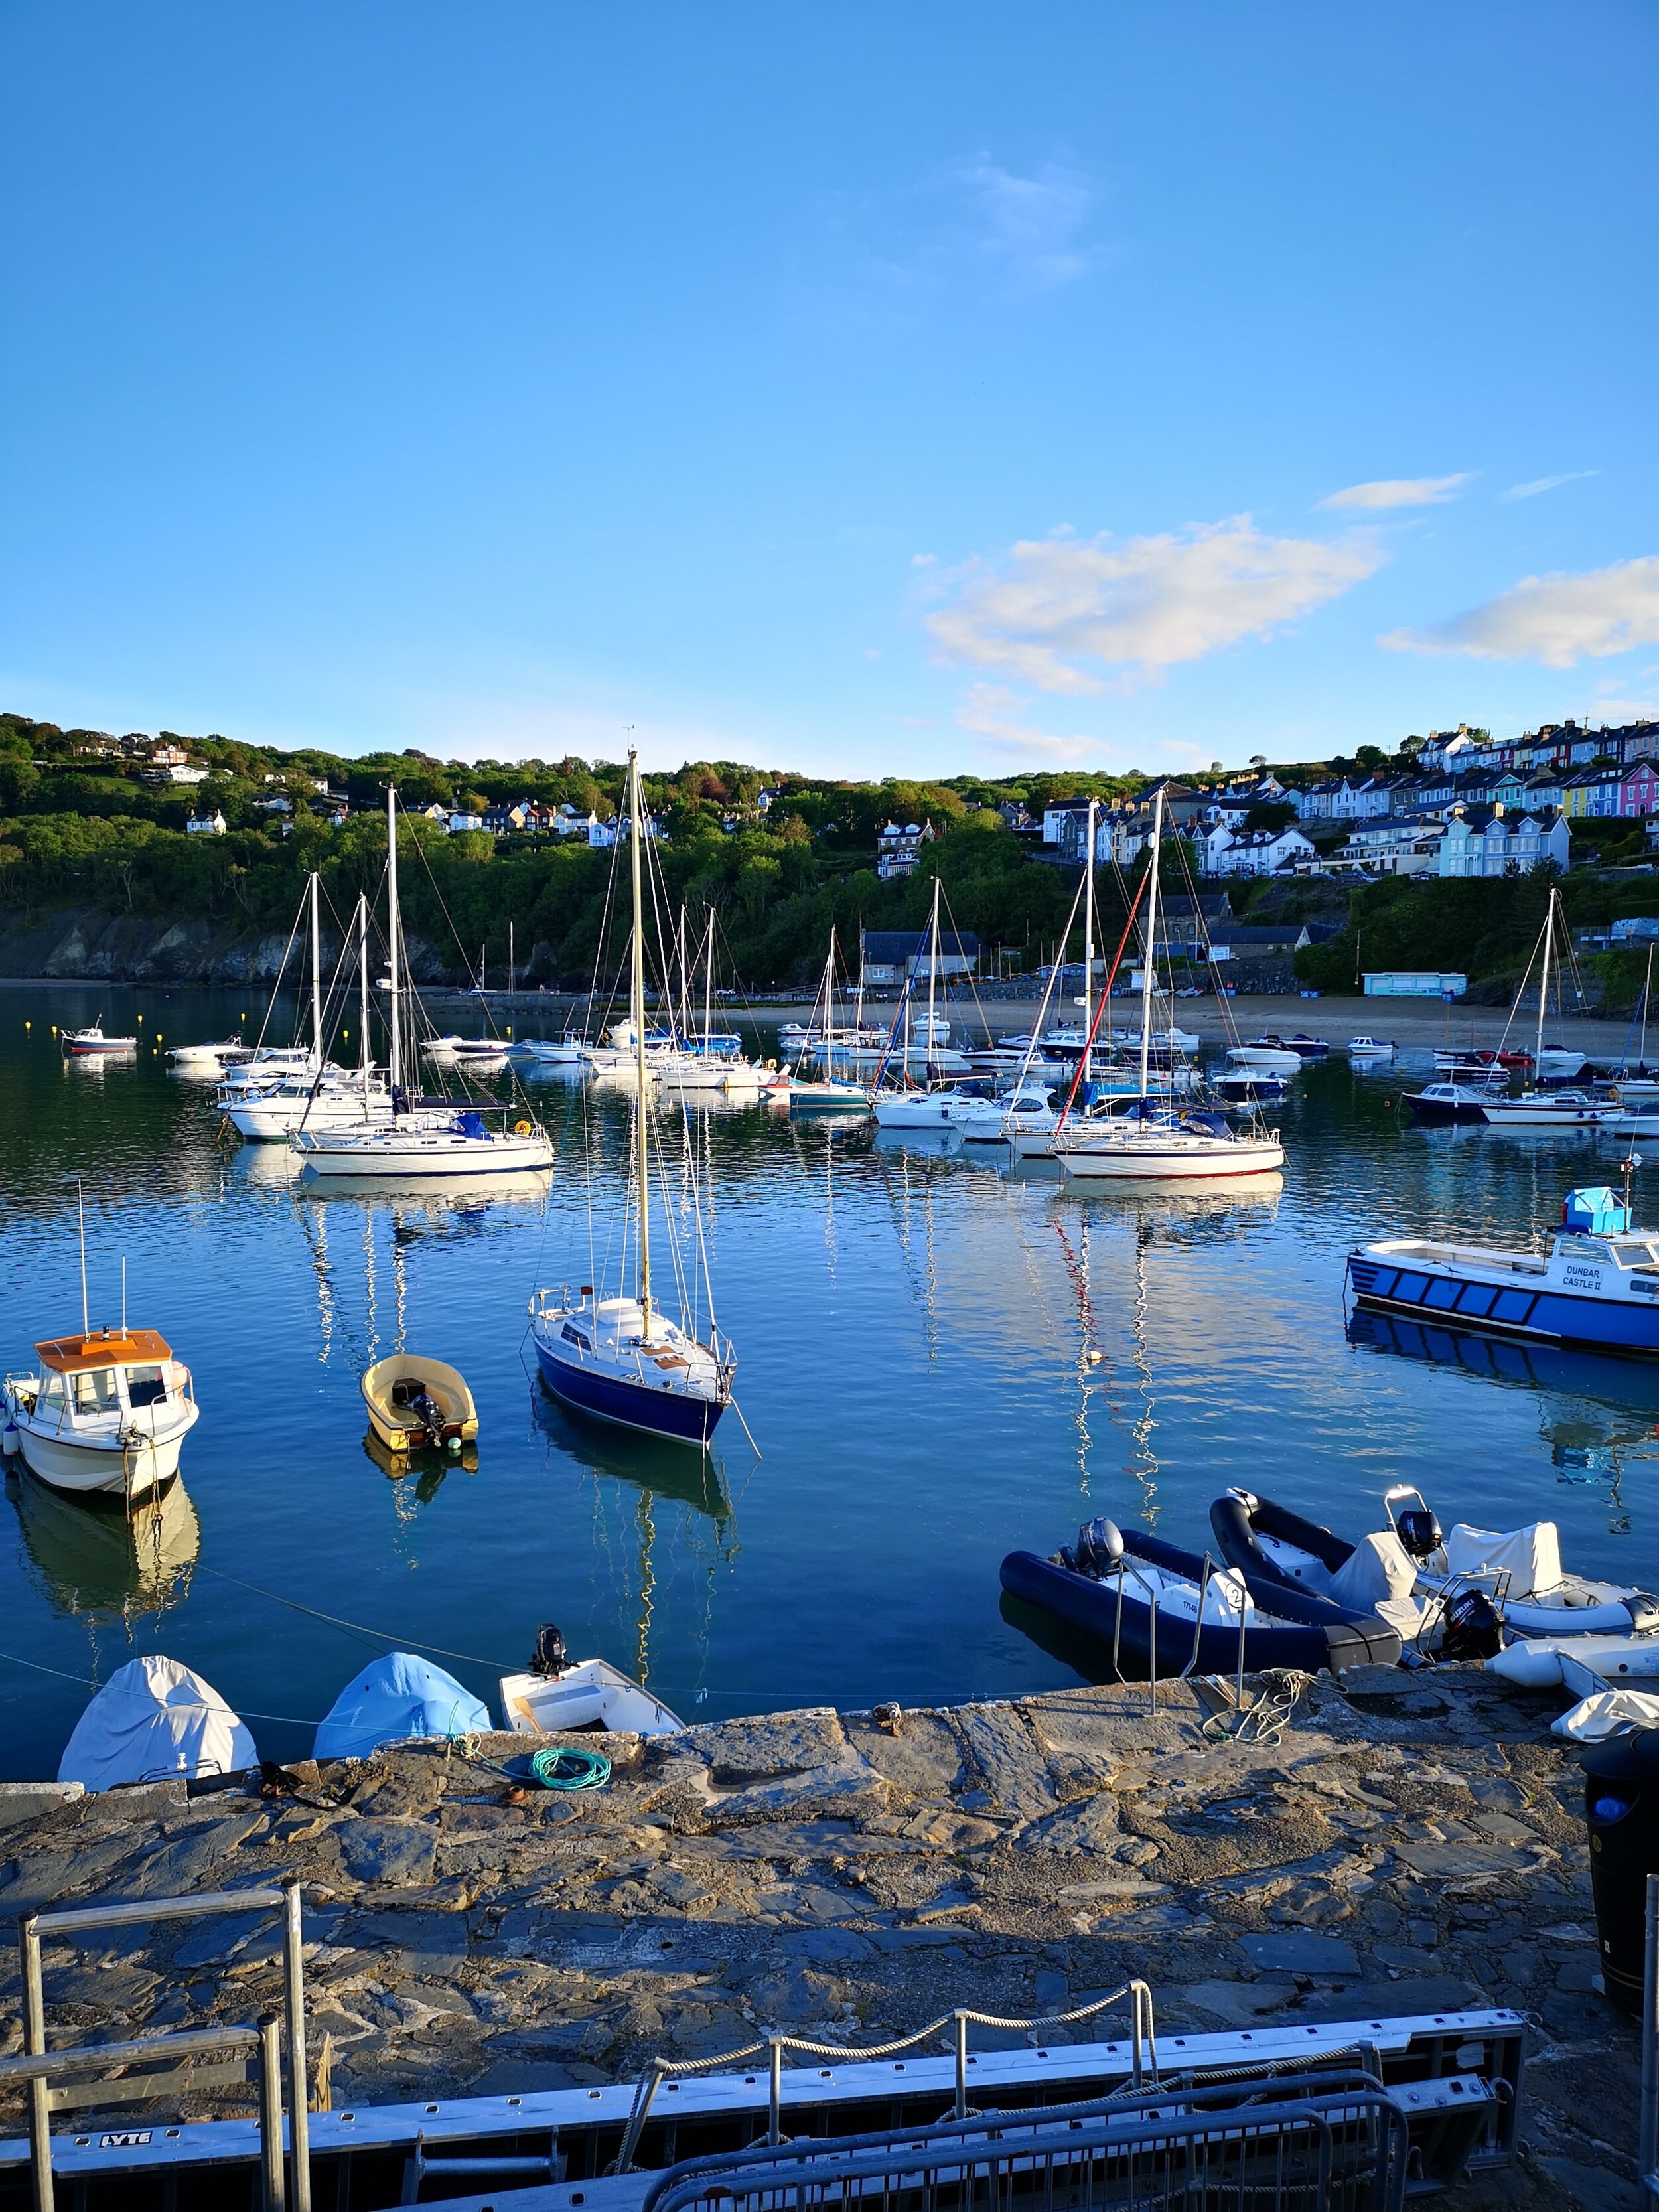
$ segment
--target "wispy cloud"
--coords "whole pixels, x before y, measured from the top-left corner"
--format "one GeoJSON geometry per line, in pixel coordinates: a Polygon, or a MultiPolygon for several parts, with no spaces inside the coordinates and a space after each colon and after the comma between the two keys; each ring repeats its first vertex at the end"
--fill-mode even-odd
{"type": "Polygon", "coordinates": [[[1413,507],[1443,503],[1453,500],[1473,478],[1471,471],[1442,477],[1412,479],[1378,480],[1353,485],[1331,495],[1317,503],[1321,508],[1341,511],[1376,511],[1413,507]]]}
{"type": "Polygon", "coordinates": [[[984,739],[993,750],[1025,757],[1072,762],[1103,750],[1099,738],[1082,734],[1062,736],[1038,730],[1024,718],[1030,714],[1030,703],[1010,689],[986,683],[975,684],[959,702],[956,719],[957,726],[984,739]]]}
{"type": "Polygon", "coordinates": [[[1530,499],[1570,483],[1586,479],[1598,475],[1601,471],[1595,470],[1580,470],[1555,474],[1513,486],[1498,495],[1500,502],[1507,503],[1530,499]]]}
{"type": "Polygon", "coordinates": [[[1106,533],[1088,543],[1065,538],[1017,543],[1000,563],[975,563],[957,580],[953,601],[925,618],[945,658],[991,668],[1050,693],[1089,694],[1109,688],[1099,666],[1153,680],[1171,665],[1193,660],[1247,637],[1263,638],[1375,573],[1383,556],[1371,544],[1357,537],[1338,544],[1266,536],[1244,515],[1218,524],[1115,543],[1106,533]]]}
{"type": "Polygon", "coordinates": [[[1004,300],[1046,293],[1075,283],[1097,266],[1103,251],[1091,234],[1102,194],[1092,173],[1074,163],[1052,159],[1022,172],[980,152],[939,166],[898,196],[842,198],[834,204],[836,219],[865,240],[860,270],[890,301],[928,301],[963,290],[1004,300]]]}
{"type": "Polygon", "coordinates": [[[983,153],[957,165],[951,174],[966,203],[969,235],[980,258],[1021,286],[1043,289],[1070,283],[1088,272],[1095,257],[1083,237],[1097,204],[1097,189],[1086,171],[1059,161],[1046,162],[1028,176],[1008,170],[983,153]]]}
{"type": "Polygon", "coordinates": [[[1443,623],[1393,632],[1378,640],[1386,648],[1436,655],[1507,659],[1534,659],[1553,669],[1572,668],[1581,659],[1604,659],[1643,645],[1659,643],[1659,556],[1647,556],[1576,575],[1559,574],[1528,577],[1489,602],[1443,623]]]}

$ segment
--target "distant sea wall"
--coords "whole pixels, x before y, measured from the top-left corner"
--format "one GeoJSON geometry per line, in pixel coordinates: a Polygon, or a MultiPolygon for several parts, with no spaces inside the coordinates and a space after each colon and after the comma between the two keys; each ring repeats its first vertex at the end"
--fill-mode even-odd
{"type": "MultiPolygon", "coordinates": [[[[25,910],[0,919],[0,980],[33,979],[143,983],[270,984],[276,981],[289,941],[287,933],[262,933],[205,921],[179,921],[87,907],[57,910],[25,910]]],[[[428,944],[411,937],[407,948],[414,980],[425,984],[467,981],[459,963],[443,963],[428,944]]],[[[324,934],[323,956],[325,973],[339,958],[338,939],[324,934]]],[[[296,981],[301,971],[290,958],[289,973],[296,981]]]]}

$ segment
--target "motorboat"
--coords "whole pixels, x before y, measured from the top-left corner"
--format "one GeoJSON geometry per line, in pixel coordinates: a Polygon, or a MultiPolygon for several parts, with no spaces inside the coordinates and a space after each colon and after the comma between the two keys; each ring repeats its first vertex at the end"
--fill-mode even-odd
{"type": "Polygon", "coordinates": [[[971,1115],[981,1114],[989,1102],[983,1097],[954,1088],[933,1090],[918,1087],[896,1090],[880,1089],[872,1095],[871,1109],[878,1127],[883,1129],[945,1130],[956,1127],[971,1115]]]}
{"type": "Polygon", "coordinates": [[[1070,1177],[1083,1181],[1207,1181],[1268,1173],[1281,1169],[1285,1159],[1282,1144],[1274,1133],[1236,1129],[1220,1115],[1141,1098],[1102,1117],[1067,1122],[1048,1146],[1070,1177]]]}
{"type": "Polygon", "coordinates": [[[1346,1606],[1309,1590],[1258,1583],[1251,1574],[1099,1517],[1080,1528],[1076,1543],[1043,1559],[1024,1550],[1010,1553],[1000,1565],[1002,1589],[1083,1630],[1112,1649],[1115,1664],[1126,1656],[1151,1675],[1230,1674],[1273,1668],[1337,1673],[1353,1666],[1395,1664],[1403,1648],[1399,1631],[1366,1606],[1346,1606]]]}
{"type": "Polygon", "coordinates": [[[1614,1102],[1581,1089],[1527,1091],[1516,1097],[1495,1098],[1483,1106],[1484,1120],[1496,1126],[1510,1127],[1597,1127],[1605,1121],[1620,1120],[1623,1109],[1614,1102]]]}
{"type": "Polygon", "coordinates": [[[1226,1053],[1227,1062],[1239,1068],[1258,1068],[1281,1074],[1294,1073],[1303,1066],[1302,1054],[1286,1046],[1259,1042],[1231,1047],[1226,1053]]]}
{"type": "Polygon", "coordinates": [[[1535,1074],[1540,1079],[1547,1078],[1571,1080],[1579,1076],[1586,1065],[1588,1055],[1583,1052],[1559,1046],[1540,1046],[1535,1055],[1535,1074]]]}
{"type": "Polygon", "coordinates": [[[319,1761],[346,1758],[362,1759],[384,1744],[416,1740],[442,1740],[491,1732],[489,1708],[445,1670],[411,1653],[392,1652],[372,1662],[343,1687],[316,1730],[312,1756],[319,1761]]]}
{"type": "Polygon", "coordinates": [[[36,1344],[37,1372],[8,1375],[0,1391],[8,1454],[15,1447],[30,1473],[58,1490],[71,1493],[110,1493],[134,1502],[164,1491],[178,1474],[181,1443],[199,1417],[189,1370],[173,1358],[168,1343],[154,1330],[86,1327],[82,1331],[36,1344]]]}
{"type": "Polygon", "coordinates": [[[540,1630],[530,1669],[499,1678],[503,1725],[512,1732],[538,1737],[580,1731],[629,1732],[647,1737],[682,1732],[684,1723],[650,1691],[601,1658],[572,1662],[558,1629],[549,1623],[540,1630]]]}
{"type": "Polygon", "coordinates": [[[1558,1524],[1544,1521],[1502,1533],[1458,1523],[1445,1532],[1416,1486],[1398,1483],[1386,1491],[1383,1503],[1393,1534],[1414,1566],[1419,1595],[1442,1600],[1460,1586],[1488,1585],[1504,1625],[1516,1637],[1629,1638],[1635,1632],[1659,1636],[1659,1598],[1639,1589],[1568,1573],[1562,1565],[1558,1524]]]}
{"type": "Polygon", "coordinates": [[[1395,1041],[1373,1038],[1366,1034],[1351,1039],[1347,1050],[1351,1060],[1377,1061],[1392,1058],[1397,1048],[1395,1041]]]}
{"type": "Polygon", "coordinates": [[[817,1080],[806,1079],[781,1072],[763,1086],[767,1096],[775,1103],[787,1104],[792,1111],[802,1109],[867,1113],[872,1102],[869,1090],[854,1083],[830,1079],[817,1080]]]}
{"type": "Polygon", "coordinates": [[[579,1066],[586,1055],[583,1041],[573,1033],[568,1032],[562,1040],[520,1040],[513,1048],[514,1053],[540,1064],[560,1066],[579,1066]]]}
{"type": "Polygon", "coordinates": [[[138,1041],[136,1036],[106,1036],[102,1028],[101,1017],[89,1027],[76,1030],[64,1030],[59,1032],[61,1048],[71,1056],[107,1055],[136,1053],[138,1041]]]}
{"type": "Polygon", "coordinates": [[[1542,1253],[1422,1238],[1389,1239],[1351,1251],[1346,1264],[1346,1288],[1361,1308],[1434,1322],[1437,1326],[1641,1357],[1659,1357],[1659,1233],[1632,1229],[1628,1207],[1607,1188],[1571,1190],[1564,1203],[1562,1224],[1542,1253]]]}
{"type": "Polygon", "coordinates": [[[1256,1048],[1290,1051],[1302,1062],[1322,1060],[1328,1056],[1330,1047],[1327,1041],[1312,1037],[1303,1032],[1298,1031],[1287,1037],[1271,1032],[1255,1041],[1256,1048]]]}
{"type": "Polygon", "coordinates": [[[240,1037],[235,1037],[168,1048],[165,1056],[176,1073],[209,1076],[221,1072],[250,1056],[250,1049],[240,1037]]]}
{"type": "Polygon", "coordinates": [[[1519,1049],[1478,1048],[1472,1044],[1467,1047],[1437,1048],[1431,1057],[1436,1072],[1478,1077],[1492,1077],[1516,1069],[1531,1068],[1532,1056],[1519,1049]]]}
{"type": "Polygon", "coordinates": [[[420,1049],[432,1058],[486,1073],[497,1072],[507,1064],[510,1049],[506,1041],[499,1038],[465,1037],[453,1034],[425,1040],[420,1049]]]}
{"type": "Polygon", "coordinates": [[[1009,1093],[961,1114],[956,1122],[964,1142],[996,1144],[1008,1141],[1014,1134],[1052,1136],[1060,1121],[1049,1086],[1027,1081],[1009,1093]]]}
{"type": "MultiPolygon", "coordinates": [[[[633,1295],[604,1295],[598,1283],[537,1290],[528,1305],[531,1339],[543,1382],[556,1398],[580,1413],[658,1437],[706,1448],[731,1398],[736,1354],[715,1328],[701,1218],[696,1227],[696,1261],[709,1315],[707,1339],[684,1326],[686,1305],[677,1322],[653,1295],[650,1148],[652,1115],[647,1084],[641,849],[647,841],[637,835],[629,838],[634,922],[630,942],[631,1017],[638,1086],[627,1209],[632,1225],[633,1295]]],[[[637,826],[644,813],[636,752],[629,751],[628,782],[629,819],[637,826]]],[[[684,1281],[692,1270],[682,1268],[676,1251],[674,1273],[684,1281]]],[[[675,1234],[673,1213],[665,1222],[672,1242],[675,1234]]]]}
{"type": "Polygon", "coordinates": [[[251,1732],[218,1692],[198,1674],[161,1654],[151,1654],[132,1660],[117,1670],[88,1703],[72,1732],[58,1767],[59,1783],[79,1782],[86,1790],[100,1791],[175,1778],[193,1781],[228,1777],[258,1767],[259,1757],[251,1732]]]}
{"type": "Polygon", "coordinates": [[[405,1351],[377,1362],[362,1376],[360,1386],[373,1428],[390,1451],[396,1455],[426,1448],[459,1452],[463,1445],[476,1441],[479,1426],[477,1407],[465,1381],[454,1368],[441,1361],[405,1351]]]}
{"type": "Polygon", "coordinates": [[[299,1130],[360,1130],[368,1126],[391,1121],[391,1096],[383,1079],[371,1076],[367,1089],[349,1074],[323,1078],[291,1077],[271,1086],[253,1091],[224,1104],[225,1118],[241,1137],[252,1142],[280,1142],[299,1130]]]}
{"type": "Polygon", "coordinates": [[[1419,1121],[1437,1122],[1474,1122],[1486,1121],[1486,1109],[1500,1095],[1491,1084],[1474,1085],[1449,1080],[1426,1085],[1419,1094],[1407,1094],[1404,1101],[1419,1121]]]}
{"type": "Polygon", "coordinates": [[[1243,1069],[1224,1073],[1215,1079],[1212,1088],[1225,1100],[1245,1104],[1274,1103],[1283,1100],[1287,1086],[1284,1077],[1265,1070],[1243,1069]]]}

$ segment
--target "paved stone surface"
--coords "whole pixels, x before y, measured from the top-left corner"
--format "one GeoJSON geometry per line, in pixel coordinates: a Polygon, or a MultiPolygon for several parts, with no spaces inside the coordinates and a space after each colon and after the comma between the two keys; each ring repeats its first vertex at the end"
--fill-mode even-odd
{"type": "MultiPolygon", "coordinates": [[[[1160,1684],[1156,1717],[1144,1686],[1089,1688],[994,1705],[904,1714],[892,1730],[824,1711],[720,1723],[651,1742],[615,1737],[611,1784],[579,1800],[529,1796],[443,1747],[407,1746],[307,1777],[309,1806],[233,1792],[186,1802],[175,1785],[58,1804],[0,1826],[0,2051],[18,2047],[19,1990],[8,1922],[53,1900],[302,1881],[314,2040],[330,2038],[337,2102],[501,2092],[633,2078],[650,2055],[714,2057],[779,2024],[852,2046],[907,2033],[958,2004],[1020,2020],[1109,1997],[1133,1975],[1150,1982],[1166,2033],[1498,2004],[1531,2014],[1538,2027],[1527,2087],[1528,2161],[1452,2199],[1462,2212],[1620,2203],[1636,2130],[1636,2032],[1589,1985],[1597,1966],[1577,1758],[1547,1733],[1560,1698],[1512,1693],[1474,1668],[1447,1668],[1420,1682],[1385,1669],[1310,1690],[1278,1742],[1241,1746],[1205,1734],[1231,1698],[1205,1683],[1160,1684]]],[[[255,2014],[280,1997],[280,1930],[274,1915],[109,1931],[108,1942],[46,1951],[49,2013],[58,2030],[129,2034],[255,2014]]],[[[184,2117],[242,2108],[228,2092],[186,2102],[184,2117]]],[[[1121,2032],[1117,2021],[1053,2031],[1054,2042],[1121,2032]]],[[[484,1738],[487,1758],[523,1759],[521,1739],[484,1738]]]]}

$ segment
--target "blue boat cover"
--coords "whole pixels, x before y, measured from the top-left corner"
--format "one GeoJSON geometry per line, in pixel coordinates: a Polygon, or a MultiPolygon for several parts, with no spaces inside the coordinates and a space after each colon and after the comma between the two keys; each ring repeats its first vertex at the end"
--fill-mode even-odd
{"type": "Polygon", "coordinates": [[[468,1138],[476,1139],[486,1137],[488,1131],[482,1115],[476,1111],[463,1111],[455,1117],[454,1128],[459,1133],[468,1138]]]}
{"type": "Polygon", "coordinates": [[[1630,1212],[1619,1194],[1609,1187],[1585,1187],[1570,1191],[1563,1203],[1563,1227],[1572,1231],[1597,1235],[1620,1235],[1630,1227],[1630,1212]]]}
{"type": "Polygon", "coordinates": [[[365,1756],[382,1744],[411,1738],[440,1737],[490,1731],[493,1724],[488,1709],[443,1669],[410,1653],[394,1652],[373,1662],[343,1689],[316,1733],[313,1756],[318,1759],[365,1756]]]}

